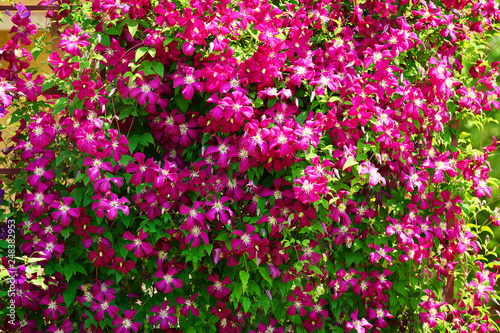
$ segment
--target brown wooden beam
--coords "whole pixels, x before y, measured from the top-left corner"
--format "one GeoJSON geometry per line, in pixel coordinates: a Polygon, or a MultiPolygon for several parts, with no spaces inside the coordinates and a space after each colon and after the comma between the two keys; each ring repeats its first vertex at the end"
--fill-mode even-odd
{"type": "Polygon", "coordinates": [[[9,175],[20,174],[21,170],[21,168],[0,168],[0,174],[3,175],[9,175]]]}

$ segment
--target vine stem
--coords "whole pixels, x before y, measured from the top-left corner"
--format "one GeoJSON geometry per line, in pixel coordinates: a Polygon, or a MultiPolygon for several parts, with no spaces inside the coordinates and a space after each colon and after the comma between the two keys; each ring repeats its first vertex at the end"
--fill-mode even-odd
{"type": "MultiPolygon", "coordinates": [[[[131,293],[129,283],[127,275],[126,278],[127,286],[129,294],[131,293]]],[[[133,308],[132,305],[130,297],[129,298],[129,302],[131,309],[133,308]]]]}

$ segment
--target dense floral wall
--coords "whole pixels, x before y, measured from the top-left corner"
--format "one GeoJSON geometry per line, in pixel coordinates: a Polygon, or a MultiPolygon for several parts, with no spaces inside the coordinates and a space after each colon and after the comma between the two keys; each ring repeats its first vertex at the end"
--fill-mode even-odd
{"type": "Polygon", "coordinates": [[[489,176],[488,156],[497,148],[496,138],[480,149],[473,149],[463,124],[492,122],[491,114],[499,108],[498,62],[486,62],[488,41],[497,30],[500,13],[494,1],[293,1],[127,1],[97,0],[84,4],[63,0],[60,9],[48,11],[60,30],[59,53],[51,51],[50,40],[33,38],[37,30],[23,4],[12,11],[12,38],[0,55],[8,65],[0,69],[0,101],[12,122],[20,122],[9,158],[22,174],[4,178],[3,217],[8,220],[2,247],[2,330],[26,332],[242,332],[496,332],[499,318],[493,307],[500,297],[496,283],[500,262],[488,239],[500,224],[500,217],[486,204],[497,181],[489,176]],[[53,70],[48,74],[33,65],[33,59],[46,59],[53,70]],[[476,219],[480,211],[492,216],[485,221],[476,219]],[[36,46],[29,53],[24,47],[32,43],[36,46]]]}

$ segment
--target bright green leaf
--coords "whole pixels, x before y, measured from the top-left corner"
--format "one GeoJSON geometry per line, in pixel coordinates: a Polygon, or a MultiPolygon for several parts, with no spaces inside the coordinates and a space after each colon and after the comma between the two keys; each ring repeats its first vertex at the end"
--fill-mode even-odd
{"type": "Polygon", "coordinates": [[[66,97],[62,97],[64,98],[59,98],[54,107],[53,114],[54,115],[58,114],[63,110],[65,109],[68,104],[68,98],[66,97]]]}
{"type": "Polygon", "coordinates": [[[249,280],[250,274],[248,272],[244,271],[240,271],[239,274],[242,284],[243,290],[246,290],[247,285],[249,280]]]}

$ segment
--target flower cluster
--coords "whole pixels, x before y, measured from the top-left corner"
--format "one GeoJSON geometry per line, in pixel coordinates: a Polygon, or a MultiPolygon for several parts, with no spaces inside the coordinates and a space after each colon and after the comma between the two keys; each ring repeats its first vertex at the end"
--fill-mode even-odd
{"type": "Polygon", "coordinates": [[[378,0],[346,2],[300,0],[288,2],[261,0],[183,2],[138,0],[129,1],[99,0],[82,4],[64,0],[60,11],[48,13],[61,29],[58,52],[51,52],[46,60],[53,72],[41,75],[27,49],[37,31],[25,6],[16,4],[11,41],[1,49],[0,57],[7,65],[0,69],[0,111],[19,123],[10,160],[23,171],[15,181],[6,181],[15,196],[8,213],[18,218],[18,251],[38,263],[40,278],[21,269],[13,301],[19,311],[14,325],[6,318],[0,324],[1,330],[25,332],[147,332],[157,329],[168,332],[376,332],[421,324],[424,330],[452,329],[462,332],[495,332],[500,328],[487,302],[500,299],[496,284],[498,265],[484,235],[500,225],[498,213],[481,201],[491,197],[489,155],[496,150],[497,140],[481,150],[473,149],[457,125],[477,120],[491,120],[490,113],[499,107],[498,62],[486,62],[485,36],[500,27],[500,12],[493,0],[426,2],[378,0]],[[481,210],[492,214],[482,227],[474,218],[481,210]],[[472,63],[461,58],[467,48],[475,48],[472,63]]]}

